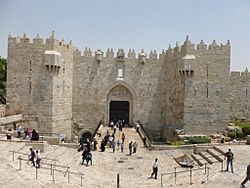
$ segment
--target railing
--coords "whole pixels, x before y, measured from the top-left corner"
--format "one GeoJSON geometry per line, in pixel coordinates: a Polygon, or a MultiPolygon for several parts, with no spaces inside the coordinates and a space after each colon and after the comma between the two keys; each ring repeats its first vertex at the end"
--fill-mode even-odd
{"type": "Polygon", "coordinates": [[[204,168],[202,167],[196,166],[199,168],[192,167],[194,168],[188,168],[190,169],[186,170],[177,171],[178,167],[176,167],[174,168],[174,172],[165,173],[161,174],[161,187],[163,187],[163,176],[170,175],[174,175],[174,184],[177,184],[177,175],[180,174],[184,173],[188,173],[189,179],[189,183],[192,184],[193,184],[193,172],[196,171],[204,170],[204,175],[206,175],[206,182],[209,178],[209,174],[210,168],[209,166],[208,168],[206,164],[204,168]]]}
{"type": "Polygon", "coordinates": [[[141,138],[143,142],[145,147],[149,149],[151,148],[151,144],[152,140],[151,139],[147,133],[142,125],[140,125],[139,132],[138,133],[141,138]]]}
{"type": "MultiPolygon", "coordinates": [[[[176,169],[183,169],[183,167],[176,167],[174,168],[174,172],[165,173],[161,174],[161,187],[163,187],[163,176],[170,175],[174,175],[174,182],[176,185],[177,181],[177,175],[182,173],[189,172],[189,183],[192,184],[193,184],[193,171],[205,170],[204,171],[204,175],[206,175],[206,181],[209,180],[209,174],[211,169],[212,168],[208,166],[210,165],[209,163],[205,163],[204,166],[195,165],[194,167],[190,168],[187,170],[176,171],[178,170],[176,169]],[[198,168],[195,168],[196,167],[198,168]]],[[[213,162],[213,164],[216,163],[220,163],[221,165],[221,172],[223,172],[224,168],[224,160],[220,162],[220,161],[213,162]]]]}
{"type": "Polygon", "coordinates": [[[96,135],[97,134],[99,129],[102,124],[102,120],[101,119],[93,134],[91,138],[92,141],[93,139],[96,135]]]}
{"type": "MultiPolygon", "coordinates": [[[[62,173],[65,178],[67,175],[67,182],[70,183],[70,174],[81,177],[80,178],[80,185],[83,186],[83,173],[79,173],[70,171],[70,167],[65,165],[61,165],[53,163],[46,163],[41,160],[40,167],[41,168],[36,167],[35,174],[36,179],[38,179],[38,168],[39,170],[41,169],[50,170],[50,174],[52,177],[52,181],[55,182],[55,171],[62,173]],[[61,169],[56,169],[56,167],[63,168],[61,169]],[[65,170],[62,170],[63,169],[65,170]]],[[[22,161],[30,161],[27,159],[25,159],[20,156],[18,157],[19,163],[19,170],[22,170],[22,161]]]]}
{"type": "MultiPolygon", "coordinates": [[[[19,155],[29,156],[29,154],[28,153],[18,152],[20,151],[16,151],[10,150],[12,151],[8,151],[12,153],[12,159],[13,163],[15,159],[15,154],[21,154],[19,155]]],[[[58,160],[53,158],[43,157],[41,157],[41,159],[51,161],[58,162],[58,160]]]]}

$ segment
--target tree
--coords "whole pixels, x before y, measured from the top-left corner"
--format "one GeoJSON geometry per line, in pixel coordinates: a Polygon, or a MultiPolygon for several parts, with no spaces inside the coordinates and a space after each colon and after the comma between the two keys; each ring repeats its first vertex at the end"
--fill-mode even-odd
{"type": "Polygon", "coordinates": [[[7,60],[4,58],[0,56],[0,103],[4,103],[6,102],[5,100],[6,90],[6,86],[7,70],[7,60]]]}

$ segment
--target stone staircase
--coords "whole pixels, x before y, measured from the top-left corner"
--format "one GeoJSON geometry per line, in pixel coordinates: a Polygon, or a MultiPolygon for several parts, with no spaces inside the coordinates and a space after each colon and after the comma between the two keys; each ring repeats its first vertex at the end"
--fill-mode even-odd
{"type": "MultiPolygon", "coordinates": [[[[161,174],[168,172],[172,172],[178,165],[173,158],[184,155],[180,150],[176,150],[148,151],[144,146],[138,134],[133,128],[126,128],[122,130],[126,134],[124,154],[117,150],[114,154],[111,148],[107,147],[105,152],[93,151],[93,165],[89,166],[81,165],[81,152],[78,153],[76,149],[53,145],[47,145],[45,151],[42,155],[44,157],[57,159],[57,164],[69,166],[69,171],[84,174],[82,177],[83,187],[116,187],[116,179],[118,172],[120,177],[120,187],[128,187],[126,188],[141,187],[161,187],[161,174]],[[158,180],[150,178],[152,170],[152,163],[156,156],[159,160],[158,180]],[[131,140],[136,141],[139,145],[138,152],[128,157],[128,144],[131,140]]],[[[58,171],[55,171],[55,181],[53,181],[53,177],[50,173],[50,169],[38,169],[38,179],[36,179],[35,173],[35,169],[25,162],[22,163],[22,170],[19,172],[19,164],[17,159],[18,155],[15,155],[15,163],[12,162],[12,154],[8,151],[13,150],[25,153],[29,153],[29,147],[23,143],[11,142],[0,142],[0,157],[1,161],[0,166],[0,187],[34,187],[38,188],[43,187],[81,187],[81,176],[70,173],[70,181],[68,184],[68,172],[65,177],[66,168],[57,168],[58,171]]],[[[239,184],[239,181],[244,178],[245,172],[244,160],[240,160],[242,167],[236,167],[236,174],[226,173],[220,173],[221,167],[216,156],[223,159],[222,154],[228,149],[221,147],[219,148],[210,148],[194,154],[203,165],[194,167],[196,170],[192,170],[192,185],[190,182],[189,171],[182,173],[178,173],[176,185],[174,181],[174,174],[163,176],[163,187],[170,187],[223,187],[221,181],[225,182],[228,187],[232,187],[239,184]],[[204,168],[205,164],[210,167],[210,173],[209,180],[205,182],[206,178],[204,168]],[[226,180],[226,175],[231,177],[226,180]],[[213,163],[209,164],[208,159],[213,163]]],[[[239,146],[244,148],[238,151],[240,157],[247,157],[249,153],[249,146],[239,146]]],[[[106,126],[101,130],[103,138],[106,131],[106,126]]],[[[121,133],[117,132],[115,137],[120,139],[121,133]]],[[[98,143],[102,140],[99,137],[98,143]]]]}

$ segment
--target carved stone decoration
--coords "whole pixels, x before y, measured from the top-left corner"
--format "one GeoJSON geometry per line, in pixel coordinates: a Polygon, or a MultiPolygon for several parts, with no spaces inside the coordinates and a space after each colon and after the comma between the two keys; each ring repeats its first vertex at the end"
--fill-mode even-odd
{"type": "Polygon", "coordinates": [[[125,87],[120,85],[119,85],[117,86],[116,86],[112,89],[111,90],[108,97],[109,100],[116,99],[131,100],[132,100],[132,95],[130,91],[125,87]]]}

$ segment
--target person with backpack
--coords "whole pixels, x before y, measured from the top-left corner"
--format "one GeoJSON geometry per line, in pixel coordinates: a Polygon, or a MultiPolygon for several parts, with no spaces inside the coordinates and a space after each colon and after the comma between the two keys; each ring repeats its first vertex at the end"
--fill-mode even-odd
{"type": "Polygon", "coordinates": [[[233,165],[234,155],[231,150],[232,149],[228,149],[228,152],[226,152],[225,157],[227,160],[227,166],[226,171],[230,170],[229,169],[229,165],[230,166],[232,174],[233,173],[234,173],[233,169],[233,165]]]}

